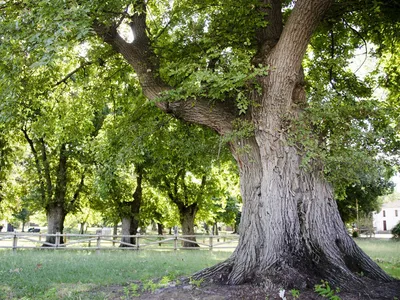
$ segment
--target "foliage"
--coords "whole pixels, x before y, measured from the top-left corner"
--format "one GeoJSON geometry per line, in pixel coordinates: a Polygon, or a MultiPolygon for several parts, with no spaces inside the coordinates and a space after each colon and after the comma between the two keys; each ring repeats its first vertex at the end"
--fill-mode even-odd
{"type": "Polygon", "coordinates": [[[183,210],[195,204],[199,211],[199,218],[206,220],[210,218],[216,211],[226,211],[226,200],[229,196],[225,195],[225,191],[232,180],[228,181],[226,179],[231,176],[229,172],[223,172],[224,167],[232,168],[224,146],[220,144],[218,137],[207,129],[178,122],[169,119],[168,125],[152,135],[153,151],[151,155],[154,160],[154,169],[148,173],[149,182],[155,187],[180,210],[181,218],[183,210]],[[214,207],[214,203],[222,203],[218,205],[214,207]]]}
{"type": "MultiPolygon", "coordinates": [[[[94,88],[96,75],[101,71],[101,67],[94,65],[80,54],[84,51],[81,47],[72,46],[72,48],[58,50],[58,56],[51,61],[52,68],[46,68],[36,64],[27,69],[24,62],[13,65],[18,74],[13,74],[13,87],[20,86],[24,87],[10,94],[5,94],[7,90],[2,91],[1,97],[5,99],[2,112],[8,126],[15,126],[20,145],[24,141],[31,153],[19,158],[18,163],[26,165],[21,172],[18,184],[25,187],[22,199],[32,210],[48,209],[50,204],[61,201],[66,213],[76,211],[81,206],[80,202],[84,199],[85,189],[85,177],[89,176],[88,167],[90,152],[89,148],[90,140],[96,133],[101,125],[101,115],[103,88],[94,88]]],[[[32,59],[36,52],[32,49],[23,49],[24,45],[20,44],[21,49],[15,51],[27,51],[32,59]]],[[[5,82],[10,74],[6,73],[1,79],[5,82]]],[[[4,72],[8,66],[2,64],[1,67],[4,72]]]]}
{"type": "Polygon", "coordinates": [[[392,230],[393,238],[398,239],[400,239],[400,221],[392,230]]]}
{"type": "Polygon", "coordinates": [[[191,278],[190,277],[189,283],[194,286],[198,288],[199,288],[204,281],[204,279],[200,279],[198,280],[191,278]]]}
{"type": "Polygon", "coordinates": [[[349,223],[355,221],[358,215],[367,215],[375,211],[379,211],[381,206],[381,196],[391,194],[394,188],[394,183],[389,180],[392,175],[392,170],[381,170],[377,169],[373,171],[369,171],[369,173],[359,174],[359,181],[345,187],[341,196],[337,195],[338,202],[338,206],[342,219],[345,223],[349,223]]]}
{"type": "MultiPolygon", "coordinates": [[[[343,13],[343,22],[335,22],[328,17],[321,25],[313,37],[303,64],[306,74],[308,98],[304,113],[299,120],[293,122],[288,129],[294,142],[299,144],[304,154],[303,165],[308,168],[318,162],[316,168],[321,168],[325,176],[333,184],[341,215],[346,223],[355,218],[355,200],[358,199],[359,209],[366,214],[380,207],[376,197],[392,192],[392,188],[389,180],[395,171],[394,167],[399,165],[399,122],[399,112],[396,108],[393,99],[385,98],[388,91],[394,92],[394,84],[388,82],[386,91],[382,89],[382,76],[387,76],[383,70],[388,56],[392,59],[396,56],[385,44],[390,42],[391,37],[384,37],[377,33],[381,24],[374,19],[372,23],[366,10],[355,13],[343,13]],[[362,59],[356,59],[363,50],[362,59]],[[377,27],[371,31],[371,24],[377,27]],[[383,63],[379,63],[379,58],[383,63]]],[[[384,16],[380,15],[379,22],[386,23],[384,16]]],[[[392,23],[387,28],[399,26],[392,23]]],[[[376,2],[376,8],[384,4],[376,2]]]]}
{"type": "Polygon", "coordinates": [[[300,291],[296,289],[291,289],[290,292],[293,298],[296,299],[300,297],[300,291]]]}
{"type": "Polygon", "coordinates": [[[13,217],[18,220],[22,222],[22,231],[24,231],[24,226],[25,224],[29,219],[31,213],[28,209],[24,207],[19,211],[13,214],[13,217]]]}
{"type": "Polygon", "coordinates": [[[327,298],[331,300],[340,300],[340,297],[335,294],[340,292],[340,288],[332,289],[327,281],[322,280],[320,285],[315,285],[315,292],[319,294],[321,296],[325,298],[327,298]]]}

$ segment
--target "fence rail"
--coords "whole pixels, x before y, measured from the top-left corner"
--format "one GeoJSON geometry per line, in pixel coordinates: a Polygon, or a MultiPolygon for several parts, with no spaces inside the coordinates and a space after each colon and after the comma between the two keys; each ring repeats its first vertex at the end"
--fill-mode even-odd
{"type": "Polygon", "coordinates": [[[104,250],[141,250],[145,249],[158,250],[172,250],[189,249],[193,250],[234,249],[237,245],[239,236],[235,234],[225,235],[180,235],[176,234],[172,235],[104,235],[100,233],[96,234],[67,234],[63,233],[49,234],[35,233],[13,232],[0,233],[0,249],[11,249],[15,251],[18,249],[36,249],[83,250],[94,250],[97,252],[104,250]],[[47,237],[52,237],[53,243],[48,241],[47,237]],[[183,247],[183,241],[187,246],[188,244],[192,247],[183,247]],[[196,241],[191,240],[196,237],[196,241]]]}

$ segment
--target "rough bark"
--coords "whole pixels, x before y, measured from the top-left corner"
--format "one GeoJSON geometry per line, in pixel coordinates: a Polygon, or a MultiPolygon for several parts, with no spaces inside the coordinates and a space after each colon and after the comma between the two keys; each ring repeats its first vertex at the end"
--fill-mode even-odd
{"type": "Polygon", "coordinates": [[[301,288],[312,287],[322,279],[328,280],[332,285],[350,289],[357,287],[362,288],[362,279],[359,274],[378,280],[387,281],[392,280],[371,259],[362,252],[349,235],[339,215],[330,185],[322,180],[317,170],[306,172],[300,168],[301,158],[295,147],[288,146],[286,141],[274,133],[262,139],[262,143],[252,140],[252,152],[241,158],[241,185],[244,202],[240,227],[241,231],[239,245],[229,260],[208,270],[198,273],[195,277],[208,276],[221,279],[229,284],[239,284],[247,282],[264,281],[290,288],[301,288]],[[268,153],[268,158],[262,159],[264,152],[268,153]]]}
{"type": "MultiPolygon", "coordinates": [[[[285,131],[288,118],[296,118],[301,111],[305,102],[304,82],[301,63],[312,34],[333,0],[297,0],[290,16],[282,27],[281,0],[261,0],[266,4],[268,27],[257,32],[258,50],[253,62],[270,66],[270,74],[258,77],[263,93],[249,95],[255,104],[245,118],[254,125],[254,136],[245,140],[232,142],[231,148],[240,170],[241,189],[243,201],[239,244],[231,258],[221,264],[197,273],[194,278],[211,278],[230,284],[260,281],[281,287],[290,288],[312,287],[322,279],[328,280],[331,284],[348,290],[357,289],[361,290],[368,280],[387,282],[392,280],[359,248],[348,234],[340,217],[330,184],[324,180],[316,162],[309,170],[301,169],[301,153],[296,146],[290,144],[285,131]]],[[[129,44],[123,41],[114,29],[96,24],[95,31],[128,61],[136,71],[146,96],[153,99],[169,87],[152,74],[157,73],[157,60],[151,48],[150,41],[146,36],[145,15],[131,24],[141,38],[129,44]]],[[[207,99],[196,99],[193,106],[191,101],[157,104],[163,110],[188,121],[208,126],[221,134],[230,132],[235,114],[231,103],[227,101],[211,107],[207,99]]]]}

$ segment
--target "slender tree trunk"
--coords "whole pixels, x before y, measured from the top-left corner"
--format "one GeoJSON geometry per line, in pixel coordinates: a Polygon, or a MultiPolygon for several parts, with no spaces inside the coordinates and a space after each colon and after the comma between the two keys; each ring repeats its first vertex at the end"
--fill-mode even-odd
{"type": "Polygon", "coordinates": [[[113,246],[115,246],[115,240],[117,239],[116,235],[118,234],[118,222],[115,222],[113,226],[113,246]]]}
{"type": "Polygon", "coordinates": [[[234,232],[232,233],[237,234],[239,233],[239,228],[241,216],[241,212],[238,212],[235,219],[234,228],[234,232]]]}
{"type": "Polygon", "coordinates": [[[158,235],[163,235],[163,225],[161,223],[157,223],[157,227],[158,235]]]}
{"type": "MultiPolygon", "coordinates": [[[[162,236],[163,234],[163,225],[161,223],[157,223],[157,231],[159,236],[162,236]]],[[[160,242],[159,244],[160,248],[162,245],[160,242]]],[[[161,237],[160,240],[162,239],[161,237]]]]}
{"type": "Polygon", "coordinates": [[[213,225],[213,229],[212,232],[213,230],[213,235],[219,235],[218,226],[217,222],[216,221],[213,225]]]}
{"type": "MultiPolygon", "coordinates": [[[[182,234],[185,235],[195,235],[194,228],[194,222],[197,211],[198,210],[197,203],[195,203],[189,206],[186,206],[182,204],[178,206],[180,218],[180,222],[182,230],[182,234]]],[[[189,241],[183,241],[182,244],[183,247],[199,247],[199,246],[196,242],[196,237],[187,237],[183,238],[189,241]],[[188,242],[190,241],[194,241],[192,242],[188,242]]]]}
{"type": "Polygon", "coordinates": [[[84,234],[85,230],[84,229],[86,222],[81,222],[80,225],[80,229],[79,233],[82,234],[84,234]]]}
{"type": "Polygon", "coordinates": [[[157,231],[157,225],[155,221],[153,219],[151,223],[152,229],[152,231],[157,231]]]}
{"type": "MultiPolygon", "coordinates": [[[[58,165],[57,174],[56,185],[53,198],[51,202],[47,205],[46,209],[48,226],[48,234],[54,234],[58,232],[63,234],[64,223],[65,217],[67,213],[65,206],[66,205],[65,200],[67,188],[68,179],[67,178],[67,163],[68,157],[66,153],[66,144],[62,144],[60,148],[59,157],[59,161],[58,165]]],[[[55,236],[48,236],[45,242],[55,244],[55,236]]],[[[46,172],[46,175],[49,171],[46,169],[50,169],[47,159],[43,158],[46,172]]],[[[45,158],[45,147],[43,141],[43,155],[45,158]]],[[[48,186],[49,194],[51,191],[51,186],[49,182],[48,186]]],[[[61,245],[64,242],[62,236],[60,241],[61,245]]],[[[48,181],[51,182],[50,175],[49,173],[47,177],[49,177],[48,181]]]]}

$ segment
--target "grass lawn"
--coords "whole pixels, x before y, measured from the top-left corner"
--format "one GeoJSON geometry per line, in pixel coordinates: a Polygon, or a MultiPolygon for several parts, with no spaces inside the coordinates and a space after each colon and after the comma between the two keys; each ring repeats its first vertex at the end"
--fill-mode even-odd
{"type": "MultiPolygon", "coordinates": [[[[196,271],[224,260],[231,254],[227,251],[198,251],[194,250],[180,251],[105,251],[99,254],[94,252],[78,251],[30,250],[20,250],[15,253],[9,250],[1,250],[0,255],[0,299],[107,299],[112,298],[113,287],[119,290],[120,296],[122,289],[132,296],[135,286],[141,283],[149,289],[155,288],[152,279],[162,279],[166,282],[175,280],[181,276],[188,276],[196,271]]],[[[389,240],[367,239],[357,239],[357,243],[387,272],[393,276],[400,278],[400,243],[389,240]]]]}
{"type": "Polygon", "coordinates": [[[229,256],[230,252],[214,251],[198,251],[194,250],[161,252],[151,251],[106,251],[96,255],[95,252],[40,250],[22,250],[15,253],[8,251],[0,251],[0,299],[56,299],[60,298],[71,299],[107,299],[107,294],[101,293],[94,298],[90,296],[81,298],[85,293],[89,293],[98,286],[128,285],[135,281],[148,282],[152,279],[161,279],[172,280],[184,275],[189,275],[196,271],[224,260],[229,256]]]}
{"type": "Polygon", "coordinates": [[[400,241],[397,241],[389,239],[367,239],[356,239],[357,244],[375,261],[389,274],[392,276],[400,279],[400,241]]]}

